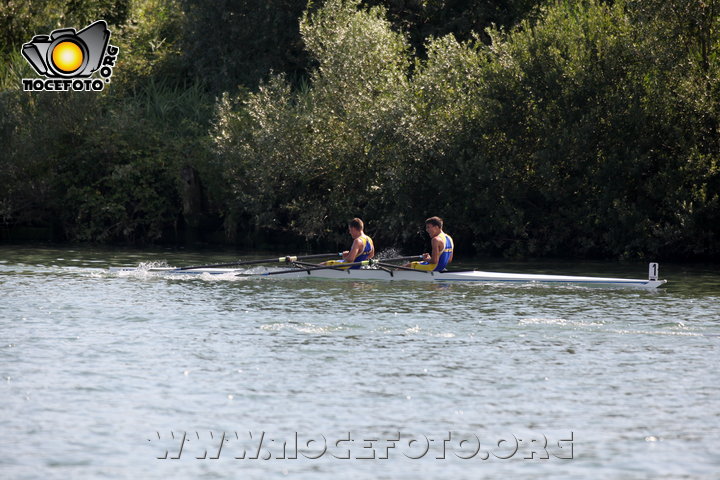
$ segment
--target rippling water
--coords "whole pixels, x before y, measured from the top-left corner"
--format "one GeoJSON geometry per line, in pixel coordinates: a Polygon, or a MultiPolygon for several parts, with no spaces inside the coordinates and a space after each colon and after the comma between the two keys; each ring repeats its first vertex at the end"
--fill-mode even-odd
{"type": "MultiPolygon", "coordinates": [[[[661,276],[671,282],[657,292],[556,287],[302,280],[187,278],[110,274],[106,268],[159,260],[177,265],[238,259],[229,253],[0,247],[0,477],[5,478],[275,478],[496,478],[502,476],[540,478],[718,478],[720,459],[716,445],[720,432],[720,277],[716,266],[661,265],[661,276]]],[[[486,270],[643,277],[644,264],[583,263],[475,263],[486,270]]]]}

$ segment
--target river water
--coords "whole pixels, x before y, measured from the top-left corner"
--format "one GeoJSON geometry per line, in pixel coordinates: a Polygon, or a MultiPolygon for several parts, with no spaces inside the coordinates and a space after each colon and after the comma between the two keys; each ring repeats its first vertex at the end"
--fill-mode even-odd
{"type": "MultiPolygon", "coordinates": [[[[720,275],[716,266],[661,264],[661,276],[670,282],[657,292],[552,286],[440,284],[156,276],[110,274],[106,268],[164,261],[174,266],[254,257],[230,252],[1,247],[0,255],[0,477],[9,479],[266,478],[317,478],[389,479],[448,478],[719,479],[720,397],[720,275]]],[[[648,267],[642,263],[473,262],[483,270],[644,277],[648,267]]]]}

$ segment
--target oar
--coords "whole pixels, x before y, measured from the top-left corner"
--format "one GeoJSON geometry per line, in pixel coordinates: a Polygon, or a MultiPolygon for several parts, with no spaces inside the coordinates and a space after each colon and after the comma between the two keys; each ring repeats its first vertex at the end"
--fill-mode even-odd
{"type": "MultiPolygon", "coordinates": [[[[409,267],[395,265],[386,263],[392,261],[400,261],[419,260],[424,257],[421,255],[415,255],[417,256],[400,257],[387,259],[373,262],[373,264],[378,266],[384,269],[395,269],[430,273],[430,271],[414,269],[409,267]]],[[[392,272],[388,270],[384,270],[387,271],[392,274],[392,272]]]]}
{"type": "MultiPolygon", "coordinates": [[[[365,260],[365,261],[349,263],[341,263],[334,265],[320,265],[312,267],[300,267],[293,269],[284,270],[280,271],[268,272],[260,274],[247,274],[241,273],[235,275],[237,276],[261,276],[283,274],[289,273],[306,272],[327,269],[337,269],[355,266],[371,265],[372,260],[365,260]]],[[[315,264],[307,264],[311,266],[315,264]]]]}
{"type": "MultiPolygon", "coordinates": [[[[397,257],[393,258],[385,259],[374,260],[375,264],[380,265],[382,261],[382,263],[397,261],[404,261],[419,260],[424,257],[421,255],[415,255],[413,256],[397,257]]],[[[405,268],[394,265],[385,265],[394,268],[405,268]]]]}
{"type": "MultiPolygon", "coordinates": [[[[412,271],[417,272],[432,273],[431,271],[425,270],[414,269],[409,267],[395,265],[382,262],[377,262],[373,264],[376,265],[380,267],[391,268],[395,269],[412,271]]],[[[422,259],[422,256],[418,257],[422,259]]]]}
{"type": "MultiPolygon", "coordinates": [[[[305,266],[300,268],[272,272],[268,272],[261,274],[250,274],[240,273],[235,276],[262,276],[301,272],[308,272],[316,270],[331,269],[338,269],[356,266],[377,265],[381,263],[373,259],[350,263],[340,263],[333,265],[320,265],[294,261],[293,263],[299,264],[305,266]]],[[[384,262],[393,261],[399,261],[416,260],[423,257],[421,256],[408,256],[406,257],[399,257],[387,259],[384,262]]],[[[406,268],[388,264],[384,264],[394,268],[406,268]]]]}
{"type": "Polygon", "coordinates": [[[178,267],[175,270],[179,271],[206,268],[217,268],[235,266],[269,263],[291,263],[300,259],[321,258],[335,256],[342,256],[342,253],[327,253],[323,254],[317,254],[301,256],[292,256],[278,257],[256,260],[243,261],[228,263],[193,266],[178,267]]]}
{"type": "MultiPolygon", "coordinates": [[[[404,261],[421,259],[422,257],[420,254],[419,256],[415,256],[397,257],[383,260],[369,259],[369,265],[377,265],[383,267],[396,268],[401,269],[412,270],[414,271],[415,269],[399,266],[391,264],[384,262],[399,261],[404,261]]],[[[307,267],[317,267],[322,265],[305,262],[297,261],[293,261],[292,263],[297,265],[301,265],[307,267]]],[[[352,264],[344,263],[340,263],[338,264],[334,264],[340,267],[346,267],[352,264]]]]}

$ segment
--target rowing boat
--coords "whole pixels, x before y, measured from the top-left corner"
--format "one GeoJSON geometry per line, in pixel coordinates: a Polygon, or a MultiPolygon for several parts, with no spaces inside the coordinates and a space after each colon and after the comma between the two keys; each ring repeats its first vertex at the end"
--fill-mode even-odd
{"type": "Polygon", "coordinates": [[[297,265],[294,270],[270,271],[259,273],[233,268],[197,268],[192,270],[169,267],[156,267],[143,269],[128,267],[114,267],[109,270],[117,273],[140,272],[154,274],[183,275],[225,275],[229,276],[285,278],[296,279],[306,278],[345,279],[364,281],[385,280],[439,282],[447,283],[460,282],[474,283],[576,285],[589,287],[634,288],[655,289],[666,283],[666,280],[659,280],[657,276],[658,268],[656,263],[651,263],[648,279],[634,279],[580,276],[490,272],[473,270],[460,271],[429,272],[400,269],[366,267],[358,269],[323,268],[319,269],[297,265]]]}

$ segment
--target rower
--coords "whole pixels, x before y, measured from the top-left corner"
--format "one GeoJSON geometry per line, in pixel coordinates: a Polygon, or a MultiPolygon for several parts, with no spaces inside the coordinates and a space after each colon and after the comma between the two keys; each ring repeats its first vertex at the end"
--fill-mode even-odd
{"type": "Polygon", "coordinates": [[[431,254],[423,253],[423,262],[411,262],[405,266],[418,270],[431,271],[443,271],[446,267],[453,259],[454,242],[450,236],[443,232],[443,221],[440,217],[434,216],[425,220],[425,229],[431,239],[431,254]]]}
{"type": "MultiPolygon", "coordinates": [[[[355,263],[367,260],[373,258],[375,253],[374,245],[372,239],[364,233],[364,224],[362,220],[356,217],[351,220],[348,224],[348,231],[353,239],[350,250],[342,252],[342,256],[343,260],[323,262],[323,265],[334,265],[342,263],[355,263]]],[[[359,269],[360,266],[347,267],[353,269],[359,269]]]]}

